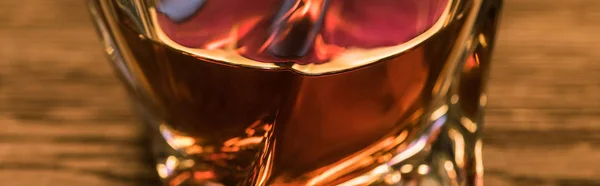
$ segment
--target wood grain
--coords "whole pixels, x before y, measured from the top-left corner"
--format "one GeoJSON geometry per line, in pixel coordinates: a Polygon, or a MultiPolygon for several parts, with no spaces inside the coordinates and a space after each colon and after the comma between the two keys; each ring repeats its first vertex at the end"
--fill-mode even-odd
{"type": "MultiPolygon", "coordinates": [[[[137,185],[149,186],[156,180],[147,163],[148,158],[143,146],[139,127],[130,113],[129,105],[122,88],[114,76],[102,51],[83,1],[65,0],[30,0],[26,1],[0,1],[0,128],[0,185],[7,186],[36,185],[40,186],[79,185],[102,186],[107,185],[126,186],[137,185]]],[[[599,0],[506,0],[505,8],[490,83],[485,142],[486,185],[495,186],[513,185],[590,186],[600,185],[600,61],[600,4],[599,0]]]]}

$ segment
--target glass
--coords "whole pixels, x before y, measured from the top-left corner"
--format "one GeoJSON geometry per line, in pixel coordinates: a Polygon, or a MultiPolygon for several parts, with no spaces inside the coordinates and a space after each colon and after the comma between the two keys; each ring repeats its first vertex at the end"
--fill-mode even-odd
{"type": "Polygon", "coordinates": [[[483,185],[481,129],[483,121],[483,108],[486,103],[485,86],[502,0],[170,0],[90,0],[89,7],[110,60],[126,86],[136,109],[151,133],[157,172],[165,185],[483,185]]]}

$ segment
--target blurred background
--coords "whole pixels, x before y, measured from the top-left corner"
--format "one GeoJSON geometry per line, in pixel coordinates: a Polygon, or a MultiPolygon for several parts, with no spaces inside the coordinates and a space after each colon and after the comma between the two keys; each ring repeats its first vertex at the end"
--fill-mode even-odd
{"type": "MultiPolygon", "coordinates": [[[[155,177],[147,162],[139,127],[131,114],[124,90],[113,74],[94,29],[83,0],[39,0],[15,1],[1,0],[0,5],[0,186],[52,186],[75,185],[100,186],[152,186],[155,177]]],[[[600,79],[600,0],[505,0],[505,6],[492,68],[484,141],[485,183],[489,186],[521,185],[526,186],[544,185],[559,186],[600,186],[600,79]]]]}

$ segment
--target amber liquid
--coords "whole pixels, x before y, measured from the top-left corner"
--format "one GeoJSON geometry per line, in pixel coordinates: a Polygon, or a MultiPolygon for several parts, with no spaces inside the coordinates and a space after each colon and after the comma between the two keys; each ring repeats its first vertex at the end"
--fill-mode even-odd
{"type": "Polygon", "coordinates": [[[147,39],[140,39],[139,34],[122,24],[122,31],[140,70],[150,86],[149,92],[156,96],[157,104],[165,123],[175,130],[198,139],[204,145],[219,149],[227,140],[237,137],[250,135],[245,132],[256,123],[273,124],[274,135],[277,140],[277,162],[275,169],[294,176],[334,162],[372,144],[393,130],[408,124],[404,121],[416,111],[425,108],[431,95],[433,84],[437,78],[453,43],[451,39],[456,33],[457,25],[452,25],[415,49],[361,68],[323,76],[307,76],[284,70],[265,70],[225,65],[218,62],[193,56],[147,39]]]}
{"type": "MultiPolygon", "coordinates": [[[[378,61],[368,65],[324,75],[305,75],[285,68],[267,69],[237,66],[228,61],[219,61],[193,54],[145,37],[131,26],[131,21],[122,17],[114,19],[117,24],[111,30],[121,36],[122,48],[120,52],[131,57],[127,62],[127,69],[121,74],[132,78],[130,86],[134,99],[141,103],[143,112],[148,113],[158,124],[179,135],[194,139],[194,145],[202,149],[187,154],[207,163],[217,183],[236,184],[256,176],[251,174],[262,171],[249,170],[263,164],[265,151],[274,153],[270,160],[269,183],[292,183],[296,180],[302,180],[309,174],[319,174],[320,169],[334,164],[372,145],[393,132],[403,130],[416,131],[423,127],[415,118],[420,118],[420,114],[429,112],[434,87],[456,41],[464,20],[455,21],[412,49],[400,52],[390,57],[383,57],[378,61]]],[[[490,49],[477,49],[478,58],[465,66],[459,88],[462,109],[467,116],[475,117],[478,113],[483,71],[487,65],[490,49]]],[[[276,55],[278,65],[285,67],[296,62],[276,55]]],[[[488,29],[495,30],[495,25],[482,25],[488,29]]],[[[347,180],[353,176],[347,176],[338,180],[347,180]]],[[[356,174],[369,169],[357,170],[356,174]]]]}

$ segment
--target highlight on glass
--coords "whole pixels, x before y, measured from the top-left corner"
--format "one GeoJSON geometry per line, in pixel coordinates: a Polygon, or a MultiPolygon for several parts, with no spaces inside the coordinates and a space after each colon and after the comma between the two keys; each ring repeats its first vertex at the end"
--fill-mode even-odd
{"type": "Polygon", "coordinates": [[[148,129],[150,144],[156,163],[156,171],[164,185],[343,185],[483,185],[483,169],[481,131],[483,124],[483,110],[487,101],[485,92],[488,73],[502,1],[498,0],[99,0],[89,0],[89,9],[112,65],[127,89],[138,115],[148,129]]]}

